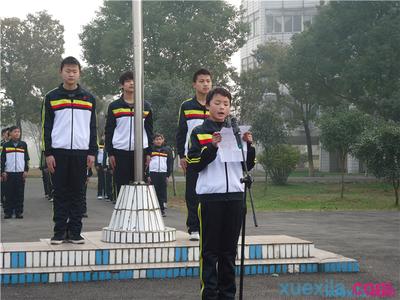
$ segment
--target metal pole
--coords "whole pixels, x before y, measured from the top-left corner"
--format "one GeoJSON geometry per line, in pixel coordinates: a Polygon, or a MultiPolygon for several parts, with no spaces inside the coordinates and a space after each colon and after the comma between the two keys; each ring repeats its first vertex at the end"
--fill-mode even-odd
{"type": "Polygon", "coordinates": [[[134,182],[143,182],[143,102],[144,104],[143,95],[143,43],[142,45],[143,37],[142,5],[142,0],[132,0],[132,16],[133,34],[132,38],[133,42],[134,55],[135,95],[135,104],[134,109],[135,113],[134,124],[134,182]]]}

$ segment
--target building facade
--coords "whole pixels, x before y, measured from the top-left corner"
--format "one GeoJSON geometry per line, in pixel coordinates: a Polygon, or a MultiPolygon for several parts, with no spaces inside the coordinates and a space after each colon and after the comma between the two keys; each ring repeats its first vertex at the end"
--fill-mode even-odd
{"type": "Polygon", "coordinates": [[[293,35],[302,31],[313,22],[313,18],[317,13],[317,6],[321,4],[319,0],[275,0],[253,1],[245,0],[241,2],[245,12],[245,19],[250,25],[250,34],[245,45],[240,49],[241,66],[241,70],[245,71],[252,68],[256,63],[252,56],[252,52],[256,49],[258,45],[262,44],[272,39],[286,43],[290,43],[291,39],[293,35]]]}

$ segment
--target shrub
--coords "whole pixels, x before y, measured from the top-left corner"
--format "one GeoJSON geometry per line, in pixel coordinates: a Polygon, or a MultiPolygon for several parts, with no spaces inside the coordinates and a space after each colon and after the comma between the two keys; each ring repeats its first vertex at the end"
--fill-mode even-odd
{"type": "Polygon", "coordinates": [[[264,151],[259,155],[258,160],[272,180],[273,184],[278,185],[283,185],[287,184],[287,179],[291,172],[295,169],[296,165],[299,160],[300,156],[299,150],[289,145],[279,144],[280,145],[275,145],[264,151]]]}

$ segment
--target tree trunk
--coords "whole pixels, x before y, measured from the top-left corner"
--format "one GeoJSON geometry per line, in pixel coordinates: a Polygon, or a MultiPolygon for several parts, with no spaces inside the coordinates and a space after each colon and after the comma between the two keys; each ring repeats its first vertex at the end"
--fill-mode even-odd
{"type": "Polygon", "coordinates": [[[393,179],[393,184],[395,195],[395,205],[398,206],[399,206],[399,190],[400,182],[399,178],[398,180],[393,179]]]}
{"type": "Polygon", "coordinates": [[[312,177],[315,175],[314,168],[313,160],[312,143],[311,135],[309,127],[309,124],[307,120],[303,119],[303,124],[305,132],[306,137],[307,151],[308,160],[309,168],[308,167],[309,176],[312,177]]]}
{"type": "Polygon", "coordinates": [[[342,171],[341,178],[341,199],[343,199],[344,195],[344,183],[345,167],[345,159],[346,155],[344,153],[341,157],[341,167],[342,171]]]}
{"type": "Polygon", "coordinates": [[[16,125],[20,130],[20,137],[21,141],[23,139],[22,136],[23,136],[22,133],[23,135],[22,128],[22,121],[20,116],[17,112],[16,114],[16,125]]]}

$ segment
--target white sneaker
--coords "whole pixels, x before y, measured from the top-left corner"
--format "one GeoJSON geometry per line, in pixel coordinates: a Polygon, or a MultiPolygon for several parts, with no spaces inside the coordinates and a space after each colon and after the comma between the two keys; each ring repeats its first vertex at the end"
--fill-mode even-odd
{"type": "Polygon", "coordinates": [[[199,232],[194,232],[190,233],[190,235],[189,240],[192,241],[199,241],[200,237],[199,232]]]}
{"type": "Polygon", "coordinates": [[[103,197],[101,196],[97,196],[98,201],[99,200],[103,199],[103,197]]]}

